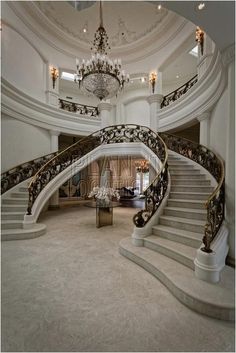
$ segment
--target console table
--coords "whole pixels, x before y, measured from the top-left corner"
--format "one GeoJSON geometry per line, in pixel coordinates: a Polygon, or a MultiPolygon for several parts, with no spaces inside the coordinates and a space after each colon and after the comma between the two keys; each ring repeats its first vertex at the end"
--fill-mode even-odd
{"type": "Polygon", "coordinates": [[[104,205],[100,203],[94,202],[88,202],[90,203],[86,203],[85,206],[93,208],[96,208],[96,227],[98,228],[103,226],[112,225],[113,223],[113,208],[116,207],[120,206],[122,205],[118,202],[111,202],[108,204],[104,205]]]}

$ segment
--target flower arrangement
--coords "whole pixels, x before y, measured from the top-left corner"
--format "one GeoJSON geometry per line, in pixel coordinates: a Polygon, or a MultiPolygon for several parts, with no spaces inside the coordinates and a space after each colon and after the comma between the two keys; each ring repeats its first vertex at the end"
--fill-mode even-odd
{"type": "Polygon", "coordinates": [[[109,204],[112,198],[113,197],[114,197],[118,200],[120,199],[120,195],[119,195],[118,191],[112,188],[105,187],[101,186],[103,187],[94,187],[93,189],[88,196],[89,198],[94,197],[97,201],[105,204],[109,204]]]}

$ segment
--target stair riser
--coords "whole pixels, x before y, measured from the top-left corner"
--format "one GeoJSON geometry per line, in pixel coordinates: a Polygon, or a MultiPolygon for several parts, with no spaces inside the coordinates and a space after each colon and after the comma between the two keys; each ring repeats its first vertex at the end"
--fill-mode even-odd
{"type": "Polygon", "coordinates": [[[150,249],[177,261],[182,264],[194,270],[194,265],[193,260],[189,259],[182,255],[174,252],[174,251],[171,250],[156,244],[149,242],[144,239],[144,246],[149,249],[150,249]]]}
{"type": "Polygon", "coordinates": [[[20,187],[19,190],[21,192],[28,192],[28,188],[26,187],[20,187]]]}
{"type": "Polygon", "coordinates": [[[200,174],[200,170],[194,170],[180,169],[176,169],[172,168],[174,169],[170,169],[170,172],[171,176],[173,172],[173,174],[182,175],[180,174],[187,175],[191,175],[200,174]]]}
{"type": "Polygon", "coordinates": [[[200,220],[206,221],[207,219],[207,214],[201,214],[190,212],[185,212],[176,210],[172,210],[164,209],[164,214],[168,216],[178,217],[183,218],[189,219],[200,220]]]}
{"type": "Polygon", "coordinates": [[[204,200],[203,202],[198,204],[199,203],[195,203],[186,201],[181,202],[173,200],[171,200],[169,199],[167,204],[168,204],[169,207],[178,207],[185,208],[202,209],[200,210],[205,209],[204,200]]]}
{"type": "Polygon", "coordinates": [[[171,191],[176,192],[198,192],[209,193],[209,194],[213,192],[214,188],[209,186],[210,187],[196,186],[179,186],[171,185],[171,191]]]}
{"type": "Polygon", "coordinates": [[[2,220],[23,220],[24,218],[25,213],[19,214],[20,215],[15,215],[13,212],[12,214],[8,214],[6,215],[2,214],[1,217],[2,220]]]}
{"type": "Polygon", "coordinates": [[[205,227],[200,225],[190,224],[185,223],[177,221],[171,220],[162,219],[162,217],[160,217],[160,223],[161,225],[165,225],[170,227],[179,229],[188,230],[194,232],[199,233],[203,235],[204,233],[204,229],[205,227]]]}
{"type": "Polygon", "coordinates": [[[153,234],[154,234],[162,238],[163,238],[177,242],[185,245],[190,246],[197,249],[199,248],[202,242],[201,240],[194,239],[192,238],[182,237],[179,235],[165,231],[153,228],[153,234]]]}
{"type": "Polygon", "coordinates": [[[172,172],[171,174],[171,179],[176,179],[180,180],[184,179],[185,180],[189,178],[191,180],[206,180],[205,175],[201,174],[194,174],[190,175],[180,174],[174,175],[172,172]]]}
{"type": "Polygon", "coordinates": [[[196,170],[193,166],[188,164],[184,165],[180,164],[179,166],[179,164],[173,165],[169,164],[169,166],[170,170],[174,170],[172,169],[176,170],[180,169],[187,170],[196,170]]]}
{"type": "Polygon", "coordinates": [[[19,200],[5,199],[2,200],[2,204],[5,205],[26,205],[28,204],[28,200],[29,199],[25,200],[19,198],[19,200]]]}
{"type": "Polygon", "coordinates": [[[22,229],[23,225],[22,227],[22,223],[16,223],[18,224],[12,223],[8,223],[10,224],[1,224],[1,228],[2,230],[7,229],[22,229]]]}
{"type": "Polygon", "coordinates": [[[184,193],[179,193],[171,192],[170,195],[170,199],[175,199],[192,200],[203,200],[207,201],[207,200],[209,196],[204,194],[198,193],[200,194],[184,193]]]}
{"type": "Polygon", "coordinates": [[[176,186],[181,185],[185,185],[202,186],[210,186],[211,183],[210,180],[203,180],[193,179],[189,178],[189,180],[182,179],[171,178],[171,185],[176,186]]]}
{"type": "Polygon", "coordinates": [[[3,211],[1,212],[26,212],[27,208],[26,206],[21,207],[20,205],[18,206],[10,207],[6,206],[2,206],[1,210],[3,211]]]}
{"type": "Polygon", "coordinates": [[[28,198],[29,194],[26,192],[22,192],[20,193],[13,193],[12,192],[11,197],[16,198],[25,198],[23,199],[28,198]]]}
{"type": "Polygon", "coordinates": [[[46,229],[42,229],[44,230],[36,231],[32,231],[31,233],[23,234],[14,234],[14,230],[11,235],[7,235],[3,234],[1,236],[1,240],[4,241],[20,240],[31,239],[36,238],[46,233],[46,229]]]}

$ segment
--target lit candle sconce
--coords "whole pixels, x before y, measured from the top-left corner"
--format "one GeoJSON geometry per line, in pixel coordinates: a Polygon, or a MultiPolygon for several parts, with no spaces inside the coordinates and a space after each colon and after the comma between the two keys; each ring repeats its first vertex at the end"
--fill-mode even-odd
{"type": "Polygon", "coordinates": [[[54,67],[50,67],[51,76],[53,84],[53,89],[55,89],[55,83],[58,77],[59,77],[59,73],[58,69],[57,69],[54,67]]]}
{"type": "Polygon", "coordinates": [[[157,79],[157,73],[153,72],[150,74],[149,81],[151,84],[152,89],[152,93],[154,94],[156,81],[157,79]]]}
{"type": "Polygon", "coordinates": [[[197,27],[196,30],[196,40],[198,43],[199,46],[200,44],[201,51],[201,55],[203,55],[204,39],[204,31],[199,27],[197,27]]]}

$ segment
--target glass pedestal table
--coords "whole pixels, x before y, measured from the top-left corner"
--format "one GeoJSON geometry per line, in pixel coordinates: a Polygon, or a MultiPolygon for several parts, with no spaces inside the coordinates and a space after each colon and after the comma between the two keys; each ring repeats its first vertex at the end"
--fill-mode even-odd
{"type": "Polygon", "coordinates": [[[96,227],[98,228],[103,226],[112,225],[113,223],[113,208],[121,206],[122,205],[118,202],[110,202],[109,204],[105,204],[97,202],[88,202],[90,203],[86,203],[85,206],[93,208],[96,208],[96,227]]]}

